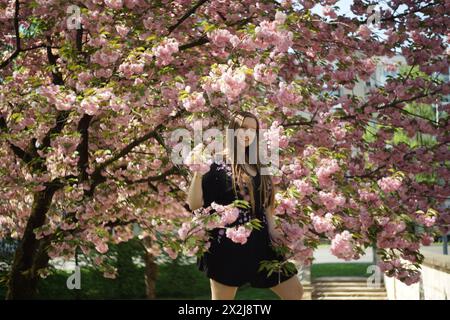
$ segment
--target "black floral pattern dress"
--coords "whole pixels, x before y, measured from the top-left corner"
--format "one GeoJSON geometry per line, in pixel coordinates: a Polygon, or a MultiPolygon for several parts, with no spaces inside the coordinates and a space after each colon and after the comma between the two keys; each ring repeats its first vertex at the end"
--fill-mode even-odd
{"type": "MultiPolygon", "coordinates": [[[[255,193],[256,216],[262,223],[262,229],[253,229],[246,243],[242,244],[234,242],[226,236],[223,228],[218,228],[211,231],[211,246],[205,254],[197,259],[197,265],[200,271],[204,272],[207,277],[226,285],[239,287],[247,283],[256,288],[270,288],[290,278],[298,273],[296,269],[288,274],[274,271],[269,277],[267,270],[258,271],[261,260],[273,260],[284,261],[284,257],[276,253],[272,247],[268,229],[267,221],[264,210],[260,205],[259,196],[260,174],[258,173],[253,179],[255,193]]],[[[204,203],[203,208],[209,207],[213,201],[221,205],[228,205],[237,199],[244,200],[238,189],[238,198],[234,193],[232,185],[231,168],[230,164],[213,162],[209,170],[202,178],[202,187],[204,203]]],[[[228,226],[238,226],[247,222],[251,219],[249,210],[241,210],[237,220],[228,226]]]]}

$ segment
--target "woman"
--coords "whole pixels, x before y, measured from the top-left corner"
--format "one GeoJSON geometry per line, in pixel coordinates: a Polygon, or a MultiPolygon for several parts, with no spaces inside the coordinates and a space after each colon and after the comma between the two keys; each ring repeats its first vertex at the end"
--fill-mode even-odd
{"type": "Polygon", "coordinates": [[[243,224],[254,218],[258,218],[262,223],[262,229],[253,229],[245,244],[235,243],[223,234],[223,230],[215,229],[212,233],[211,245],[209,249],[197,262],[199,269],[204,272],[210,279],[211,291],[213,300],[234,299],[237,289],[245,283],[257,288],[269,288],[277,294],[281,299],[298,300],[302,298],[303,289],[296,272],[287,275],[281,272],[274,272],[268,277],[268,270],[258,271],[261,260],[273,260],[284,261],[284,257],[276,253],[271,245],[279,239],[281,235],[275,230],[273,217],[274,201],[273,183],[270,175],[261,175],[261,165],[259,157],[259,124],[257,118],[251,113],[242,111],[233,113],[227,131],[227,150],[235,150],[231,153],[226,151],[227,164],[212,163],[208,172],[203,175],[195,171],[190,187],[187,201],[191,210],[195,210],[201,207],[207,208],[213,202],[223,205],[231,204],[236,199],[245,200],[250,199],[251,209],[245,210],[241,209],[238,219],[229,226],[237,226],[243,224]],[[244,197],[241,191],[246,192],[249,197],[244,197]],[[245,150],[245,154],[239,150],[245,150]]]}

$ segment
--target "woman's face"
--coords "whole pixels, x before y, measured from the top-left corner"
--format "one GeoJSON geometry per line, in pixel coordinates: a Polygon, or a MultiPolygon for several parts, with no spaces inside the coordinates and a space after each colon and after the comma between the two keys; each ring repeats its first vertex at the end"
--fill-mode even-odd
{"type": "Polygon", "coordinates": [[[240,128],[236,130],[237,142],[246,147],[250,145],[256,138],[257,122],[254,118],[246,117],[243,122],[240,128]]]}

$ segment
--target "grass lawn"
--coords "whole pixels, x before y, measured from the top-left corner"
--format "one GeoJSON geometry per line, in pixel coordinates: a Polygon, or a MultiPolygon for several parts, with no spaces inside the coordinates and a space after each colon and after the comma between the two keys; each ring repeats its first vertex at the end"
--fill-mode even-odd
{"type": "MultiPolygon", "coordinates": [[[[157,297],[161,299],[210,299],[210,293],[209,280],[204,274],[197,270],[196,265],[183,265],[171,264],[169,265],[162,265],[159,269],[159,274],[156,286],[157,290],[157,297]]],[[[237,300],[246,299],[252,300],[261,299],[279,299],[270,289],[260,289],[252,288],[248,285],[243,285],[238,291],[236,297],[237,300]]]]}
{"type": "MultiPolygon", "coordinates": [[[[66,281],[70,273],[59,271],[40,281],[38,299],[145,299],[144,269],[136,268],[125,277],[113,280],[104,278],[100,272],[85,267],[81,272],[81,290],[67,290],[66,281]]],[[[209,281],[204,274],[198,271],[195,265],[181,265],[173,263],[160,266],[156,287],[157,299],[210,299],[209,281]]],[[[322,264],[313,264],[311,272],[312,278],[324,276],[370,276],[366,271],[370,263],[326,263],[322,264]]],[[[270,300],[279,298],[269,289],[258,289],[245,285],[239,289],[236,298],[237,300],[247,299],[251,300],[264,299],[270,300]]],[[[0,299],[4,298],[6,291],[4,284],[0,284],[0,299]]]]}
{"type": "MultiPolygon", "coordinates": [[[[44,279],[39,282],[39,293],[37,299],[145,299],[145,293],[144,272],[143,268],[136,268],[133,273],[129,273],[129,277],[125,279],[120,279],[120,277],[115,280],[104,278],[100,272],[86,268],[81,270],[81,290],[68,290],[66,286],[66,280],[71,274],[60,270],[44,279]]],[[[210,294],[209,281],[204,274],[198,271],[195,265],[185,265],[169,264],[159,266],[159,273],[156,285],[156,293],[158,299],[210,299],[210,294]]],[[[245,285],[239,289],[237,294],[236,299],[247,299],[251,300],[262,299],[279,299],[270,289],[256,289],[245,285]]],[[[0,285],[0,299],[4,299],[6,292],[6,287],[2,282],[0,285]]]]}
{"type": "Polygon", "coordinates": [[[347,276],[358,277],[368,277],[373,273],[367,273],[367,269],[372,263],[321,263],[319,264],[313,264],[311,270],[311,276],[313,279],[319,277],[327,277],[336,276],[343,277],[347,276]]]}

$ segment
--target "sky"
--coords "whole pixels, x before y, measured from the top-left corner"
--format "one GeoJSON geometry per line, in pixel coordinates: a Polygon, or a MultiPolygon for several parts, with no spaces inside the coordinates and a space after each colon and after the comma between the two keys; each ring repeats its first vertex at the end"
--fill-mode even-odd
{"type": "MultiPolygon", "coordinates": [[[[344,15],[350,17],[355,17],[355,16],[351,11],[350,7],[353,3],[355,1],[351,0],[341,0],[336,3],[336,5],[341,9],[337,11],[339,15],[344,15]]],[[[377,1],[377,5],[376,8],[381,8],[385,9],[391,7],[386,4],[390,2],[389,0],[379,0],[381,1],[377,1]]],[[[322,10],[323,6],[317,4],[313,9],[312,12],[317,14],[322,15],[322,10]]],[[[401,13],[407,8],[404,4],[397,9],[396,13],[401,13]]]]}
{"type": "MultiPolygon", "coordinates": [[[[355,15],[352,14],[350,8],[350,7],[353,2],[353,0],[339,0],[336,5],[339,6],[340,10],[338,12],[339,15],[345,15],[350,17],[354,17],[355,15]]],[[[319,5],[317,5],[313,8],[312,12],[316,14],[322,15],[322,10],[323,6],[319,5]]]]}

